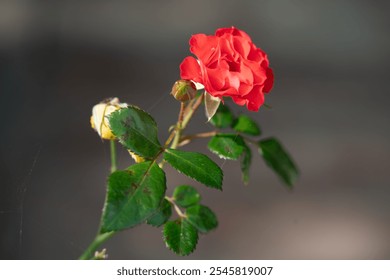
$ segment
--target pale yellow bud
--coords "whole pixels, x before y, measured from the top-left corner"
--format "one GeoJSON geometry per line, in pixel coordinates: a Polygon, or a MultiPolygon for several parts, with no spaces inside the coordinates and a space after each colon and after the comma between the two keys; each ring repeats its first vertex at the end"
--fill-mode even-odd
{"type": "Polygon", "coordinates": [[[109,126],[109,122],[108,118],[110,114],[122,108],[128,107],[126,103],[119,103],[119,98],[111,98],[113,99],[106,100],[94,106],[92,110],[92,115],[90,119],[91,127],[96,130],[99,135],[102,139],[110,140],[115,139],[115,137],[112,132],[109,126]]]}

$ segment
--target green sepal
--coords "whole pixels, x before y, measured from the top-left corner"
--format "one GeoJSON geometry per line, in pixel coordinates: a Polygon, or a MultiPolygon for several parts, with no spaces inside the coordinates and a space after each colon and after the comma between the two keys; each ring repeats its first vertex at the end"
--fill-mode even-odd
{"type": "Polygon", "coordinates": [[[229,108],[221,103],[218,108],[217,111],[210,121],[211,124],[218,128],[226,128],[231,126],[234,120],[234,116],[229,108]]]}
{"type": "Polygon", "coordinates": [[[203,233],[206,233],[214,229],[218,226],[218,223],[217,218],[213,211],[206,206],[202,205],[195,205],[186,209],[185,215],[187,216],[188,222],[192,224],[196,229],[203,233]]]}
{"type": "Polygon", "coordinates": [[[179,219],[174,221],[170,221],[165,224],[163,231],[163,237],[167,247],[177,254],[183,256],[189,255],[191,253],[195,250],[198,240],[198,233],[195,227],[190,224],[186,219],[179,219]]]}
{"type": "Polygon", "coordinates": [[[203,154],[194,152],[190,152],[173,149],[166,149],[163,156],[164,160],[168,162],[171,166],[180,172],[193,179],[207,186],[221,190],[222,188],[223,173],[219,166],[210,159],[210,158],[203,154]]]}
{"type": "Polygon", "coordinates": [[[110,127],[114,135],[118,138],[120,143],[127,149],[130,150],[136,154],[147,159],[153,159],[162,149],[162,148],[157,137],[157,125],[153,118],[146,112],[135,106],[128,106],[112,113],[109,118],[110,127]]]}
{"type": "Polygon", "coordinates": [[[163,199],[159,207],[155,213],[150,217],[146,220],[146,223],[151,225],[154,226],[159,227],[165,223],[171,217],[172,213],[172,206],[170,202],[165,199],[163,199]]]}
{"type": "Polygon", "coordinates": [[[299,172],[296,166],[289,155],[276,138],[269,138],[258,142],[259,146],[259,152],[262,156],[269,167],[275,171],[275,172],[290,189],[291,189],[299,174],[299,172]]]}
{"type": "Polygon", "coordinates": [[[197,190],[194,187],[186,185],[183,185],[176,187],[173,193],[173,198],[178,206],[185,208],[195,204],[199,203],[201,197],[197,190]]]}
{"type": "Polygon", "coordinates": [[[130,228],[144,222],[148,218],[160,207],[161,202],[164,197],[166,189],[166,180],[164,171],[155,163],[147,162],[131,165],[127,170],[117,171],[113,173],[109,176],[108,183],[107,198],[103,212],[102,218],[101,233],[112,231],[118,231],[130,228]]]}
{"type": "Polygon", "coordinates": [[[254,136],[257,136],[261,134],[261,132],[260,128],[255,120],[246,115],[241,115],[234,121],[233,128],[235,131],[254,136]]]}
{"type": "Polygon", "coordinates": [[[217,111],[221,102],[221,99],[213,96],[206,92],[205,91],[204,97],[205,111],[208,121],[210,121],[217,111]]]}
{"type": "Polygon", "coordinates": [[[232,134],[218,134],[213,136],[208,143],[208,147],[210,151],[216,154],[221,158],[233,160],[237,160],[243,152],[245,147],[245,143],[243,139],[240,135],[232,134]]]}

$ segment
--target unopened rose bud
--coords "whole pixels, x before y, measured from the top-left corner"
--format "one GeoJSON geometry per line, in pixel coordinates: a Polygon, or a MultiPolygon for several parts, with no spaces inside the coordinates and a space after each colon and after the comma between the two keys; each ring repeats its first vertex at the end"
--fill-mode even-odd
{"type": "Polygon", "coordinates": [[[194,83],[188,80],[178,80],[173,85],[171,93],[176,100],[183,102],[191,100],[195,98],[197,92],[196,87],[194,83]]]}
{"type": "Polygon", "coordinates": [[[99,135],[103,139],[109,140],[116,139],[112,132],[109,126],[109,122],[108,118],[110,114],[122,108],[128,107],[126,103],[119,103],[119,98],[111,98],[113,99],[106,100],[94,106],[92,110],[92,115],[90,119],[91,127],[96,130],[99,135]]]}

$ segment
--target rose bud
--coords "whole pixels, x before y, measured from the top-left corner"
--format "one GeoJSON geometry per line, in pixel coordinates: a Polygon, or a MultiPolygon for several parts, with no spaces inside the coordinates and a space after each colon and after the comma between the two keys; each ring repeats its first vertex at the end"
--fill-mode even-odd
{"type": "Polygon", "coordinates": [[[189,80],[179,80],[174,83],[174,84],[172,88],[171,95],[177,100],[183,102],[191,100],[195,98],[197,92],[195,84],[189,80]]]}
{"type": "Polygon", "coordinates": [[[91,127],[96,130],[99,135],[102,139],[111,140],[116,139],[112,132],[109,126],[109,122],[108,118],[110,114],[122,108],[128,107],[126,103],[119,103],[119,98],[113,98],[101,102],[93,107],[92,111],[92,115],[90,119],[91,127]]]}

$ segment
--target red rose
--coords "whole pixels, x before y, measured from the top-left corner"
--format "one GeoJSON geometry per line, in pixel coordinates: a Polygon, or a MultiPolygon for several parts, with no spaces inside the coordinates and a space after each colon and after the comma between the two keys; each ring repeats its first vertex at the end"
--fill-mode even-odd
{"type": "Polygon", "coordinates": [[[198,59],[189,56],[184,59],[180,66],[181,76],[182,79],[191,80],[203,84],[207,92],[213,96],[222,99],[225,97],[231,97],[235,103],[242,106],[246,104],[247,108],[252,111],[257,111],[264,102],[264,93],[268,93],[271,89],[273,85],[273,71],[269,66],[269,62],[267,56],[261,49],[256,47],[249,36],[245,32],[234,27],[229,28],[221,28],[216,31],[215,35],[195,34],[189,39],[190,50],[198,59]]]}

